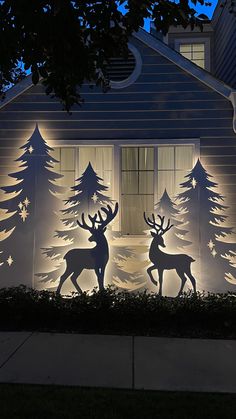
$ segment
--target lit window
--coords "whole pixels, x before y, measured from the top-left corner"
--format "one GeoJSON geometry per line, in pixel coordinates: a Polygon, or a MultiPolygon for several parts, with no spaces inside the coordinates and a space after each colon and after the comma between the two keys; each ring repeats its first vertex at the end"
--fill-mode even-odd
{"type": "Polygon", "coordinates": [[[122,173],[121,186],[121,229],[124,234],[142,234],[145,229],[145,225],[143,219],[143,211],[152,211],[154,206],[154,147],[122,147],[121,166],[122,173]]]}
{"type": "Polygon", "coordinates": [[[188,171],[192,169],[193,165],[193,146],[189,145],[184,146],[159,146],[157,149],[158,156],[157,161],[157,196],[159,200],[166,188],[168,193],[172,199],[176,194],[180,192],[180,183],[183,182],[185,176],[188,171]]]}
{"type": "Polygon", "coordinates": [[[54,170],[63,175],[63,176],[58,182],[59,185],[68,188],[68,193],[70,187],[74,186],[75,182],[75,163],[76,165],[75,158],[75,151],[73,147],[65,147],[61,148],[55,148],[54,151],[50,154],[59,162],[54,164],[54,170]]]}
{"type": "Polygon", "coordinates": [[[97,175],[103,179],[103,183],[108,187],[107,195],[112,196],[112,191],[113,159],[113,147],[77,147],[78,176],[80,177],[87,167],[90,162],[97,175]]]}
{"type": "Polygon", "coordinates": [[[172,199],[180,190],[180,183],[184,181],[184,177],[188,171],[192,169],[193,165],[193,145],[177,145],[175,146],[134,147],[122,147],[121,162],[122,179],[121,186],[121,229],[124,234],[138,235],[143,233],[146,228],[143,218],[143,212],[153,213],[154,205],[161,197],[165,188],[172,199]]]}
{"type": "Polygon", "coordinates": [[[104,183],[108,188],[107,195],[112,196],[112,184],[113,162],[113,151],[112,147],[82,147],[69,147],[55,148],[52,154],[53,157],[59,161],[59,162],[54,165],[54,169],[59,173],[63,175],[63,178],[58,182],[62,186],[68,188],[68,195],[72,194],[70,188],[75,185],[75,179],[79,178],[85,170],[89,163],[90,162],[98,176],[102,178],[104,183]]]}
{"type": "Polygon", "coordinates": [[[203,43],[181,43],[179,46],[179,51],[183,56],[202,68],[205,68],[205,44],[203,43]]]}
{"type": "Polygon", "coordinates": [[[146,227],[143,218],[143,212],[152,213],[155,205],[161,197],[165,188],[172,199],[180,190],[180,183],[184,181],[184,177],[188,171],[192,169],[193,165],[194,149],[194,145],[156,145],[147,147],[143,146],[137,147],[128,146],[121,147],[121,162],[120,173],[114,173],[113,152],[113,147],[110,146],[104,147],[85,146],[56,148],[53,155],[60,162],[55,164],[55,169],[64,176],[60,182],[64,186],[68,189],[68,196],[71,195],[70,187],[74,185],[77,178],[81,176],[90,161],[98,176],[104,180],[104,184],[108,187],[107,196],[114,198],[115,192],[113,189],[116,186],[116,192],[120,182],[120,226],[121,230],[124,235],[142,235],[146,227]],[[113,176],[116,184],[117,185],[113,185],[113,176]]]}

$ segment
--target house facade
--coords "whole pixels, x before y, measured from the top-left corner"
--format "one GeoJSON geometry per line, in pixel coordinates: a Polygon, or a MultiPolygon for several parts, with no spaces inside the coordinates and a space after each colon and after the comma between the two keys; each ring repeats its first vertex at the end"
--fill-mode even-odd
{"type": "MultiPolygon", "coordinates": [[[[176,212],[175,223],[182,230],[174,234],[180,242],[170,241],[164,252],[172,254],[188,254],[195,260],[193,270],[197,283],[197,289],[222,292],[236,290],[233,262],[236,244],[231,230],[236,224],[236,122],[235,118],[236,94],[233,87],[224,83],[202,68],[203,64],[197,65],[163,42],[141,29],[129,42],[130,55],[128,62],[116,59],[110,70],[111,88],[106,94],[94,86],[84,85],[82,91],[84,102],[81,106],[74,106],[71,116],[63,111],[58,100],[46,96],[42,85],[33,86],[29,77],[10,90],[0,108],[0,180],[2,192],[1,197],[0,240],[0,276],[1,286],[15,286],[21,283],[40,289],[56,289],[65,263],[63,258],[68,250],[89,244],[80,240],[81,232],[74,219],[81,218],[80,208],[76,213],[69,209],[81,203],[73,201],[73,194],[78,197],[79,186],[89,164],[100,178],[99,183],[106,187],[107,200],[105,206],[119,202],[119,210],[110,230],[110,255],[104,284],[113,284],[123,290],[157,290],[146,273],[150,262],[148,250],[151,242],[150,227],[145,222],[143,214],[162,214],[167,224],[169,212],[161,207],[167,195],[176,212]],[[37,175],[40,165],[50,167],[47,174],[37,175]],[[63,189],[64,200],[58,198],[60,185],[63,189]],[[73,218],[72,222],[63,222],[68,214],[73,218]],[[59,265],[62,269],[50,277],[50,273],[57,270],[59,265]],[[47,195],[49,188],[53,199],[47,195]],[[56,246],[60,247],[58,259],[56,246]]],[[[176,295],[180,286],[178,275],[173,271],[168,271],[164,280],[164,295],[176,295]]],[[[93,271],[81,273],[82,290],[92,289],[97,283],[93,271]]],[[[68,280],[63,288],[65,293],[73,290],[73,284],[68,280]]],[[[99,204],[99,194],[94,193],[93,204],[99,204]]],[[[176,45],[180,46],[182,38],[178,36],[176,45]]],[[[91,214],[95,212],[95,207],[91,207],[91,214]]],[[[164,237],[168,243],[168,232],[164,237]]]]}

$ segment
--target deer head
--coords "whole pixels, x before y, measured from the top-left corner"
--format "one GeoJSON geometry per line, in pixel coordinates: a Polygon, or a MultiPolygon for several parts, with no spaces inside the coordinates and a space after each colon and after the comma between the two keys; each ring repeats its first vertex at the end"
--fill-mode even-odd
{"type": "Polygon", "coordinates": [[[163,216],[157,215],[160,221],[158,224],[154,214],[152,214],[152,219],[146,216],[145,211],[144,214],[144,219],[148,226],[155,230],[155,232],[151,231],[151,234],[155,241],[157,245],[161,246],[162,247],[166,247],[164,243],[163,235],[174,226],[170,224],[170,220],[169,218],[166,227],[164,227],[165,217],[163,216]]]}
{"type": "Polygon", "coordinates": [[[106,227],[115,217],[118,211],[118,202],[117,204],[116,202],[115,207],[113,212],[112,209],[110,205],[107,205],[107,207],[102,207],[94,216],[88,215],[88,217],[90,221],[90,226],[85,220],[85,216],[83,212],[81,216],[82,220],[81,222],[77,220],[78,225],[83,229],[88,230],[91,234],[91,235],[88,240],[91,242],[98,242],[99,238],[104,235],[105,231],[106,231],[106,227]],[[103,211],[104,215],[102,213],[103,211]]]}

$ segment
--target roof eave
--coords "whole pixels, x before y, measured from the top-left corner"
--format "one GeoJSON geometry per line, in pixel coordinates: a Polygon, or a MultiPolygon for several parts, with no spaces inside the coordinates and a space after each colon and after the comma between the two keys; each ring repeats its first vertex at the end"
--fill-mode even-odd
{"type": "Polygon", "coordinates": [[[154,50],[159,53],[166,58],[197,79],[223,96],[230,101],[230,97],[232,90],[232,88],[224,83],[217,79],[205,70],[199,67],[187,59],[167,45],[158,39],[155,38],[143,29],[140,29],[138,33],[133,33],[133,36],[150,47],[154,50]]]}
{"type": "Polygon", "coordinates": [[[0,109],[1,109],[13,100],[17,98],[20,95],[27,90],[33,85],[31,75],[29,75],[7,91],[6,94],[5,98],[0,102],[0,109]]]}

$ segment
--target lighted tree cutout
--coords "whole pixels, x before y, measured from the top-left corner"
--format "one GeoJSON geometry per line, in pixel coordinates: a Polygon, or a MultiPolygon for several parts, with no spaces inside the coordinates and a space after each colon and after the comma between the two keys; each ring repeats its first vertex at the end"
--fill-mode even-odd
{"type": "Polygon", "coordinates": [[[45,244],[46,234],[50,232],[55,218],[54,210],[57,209],[59,201],[54,195],[61,192],[61,188],[55,185],[55,181],[62,176],[52,171],[53,165],[56,161],[50,154],[53,150],[46,142],[41,135],[37,125],[34,132],[27,142],[19,149],[24,151],[21,156],[15,160],[19,165],[19,170],[9,175],[14,181],[12,185],[2,187],[4,201],[0,203],[1,216],[0,227],[0,244],[1,258],[4,262],[1,268],[2,276],[8,277],[12,280],[17,277],[18,281],[25,282],[32,285],[33,267],[32,262],[36,263],[38,250],[40,254],[40,247],[45,244]]]}
{"type": "Polygon", "coordinates": [[[65,200],[64,207],[60,212],[62,214],[61,219],[61,228],[55,231],[54,238],[54,244],[49,247],[42,249],[44,256],[51,261],[51,268],[49,272],[41,272],[36,275],[41,279],[41,281],[46,282],[50,281],[54,282],[58,280],[62,273],[64,268],[64,263],[63,258],[66,252],[73,248],[81,246],[81,243],[85,245],[87,241],[86,238],[86,233],[77,225],[77,220],[81,218],[82,213],[92,215],[103,206],[109,205],[113,206],[113,202],[110,197],[105,194],[108,190],[108,187],[101,182],[103,182],[102,178],[97,175],[90,162],[82,175],[76,180],[75,185],[70,188],[72,193],[70,197],[65,200]]]}
{"type": "Polygon", "coordinates": [[[166,236],[165,241],[168,248],[174,250],[178,248],[182,248],[191,244],[191,242],[185,239],[185,237],[188,231],[183,227],[183,221],[181,217],[180,211],[178,209],[176,204],[171,199],[166,189],[165,190],[159,201],[155,206],[155,213],[165,217],[165,219],[169,219],[173,227],[166,236]]]}
{"type": "Polygon", "coordinates": [[[223,204],[224,198],[216,189],[218,184],[212,180],[213,176],[206,172],[199,159],[189,175],[184,176],[188,179],[180,185],[186,190],[179,194],[180,206],[184,213],[184,218],[187,223],[186,227],[189,231],[189,236],[194,246],[193,254],[201,263],[203,275],[208,277],[209,285],[209,290],[214,291],[214,290],[223,291],[228,289],[226,280],[233,282],[235,268],[229,259],[226,254],[233,256],[236,247],[236,243],[230,243],[226,242],[226,238],[233,233],[233,228],[226,226],[227,215],[225,214],[227,207],[223,204]]]}

